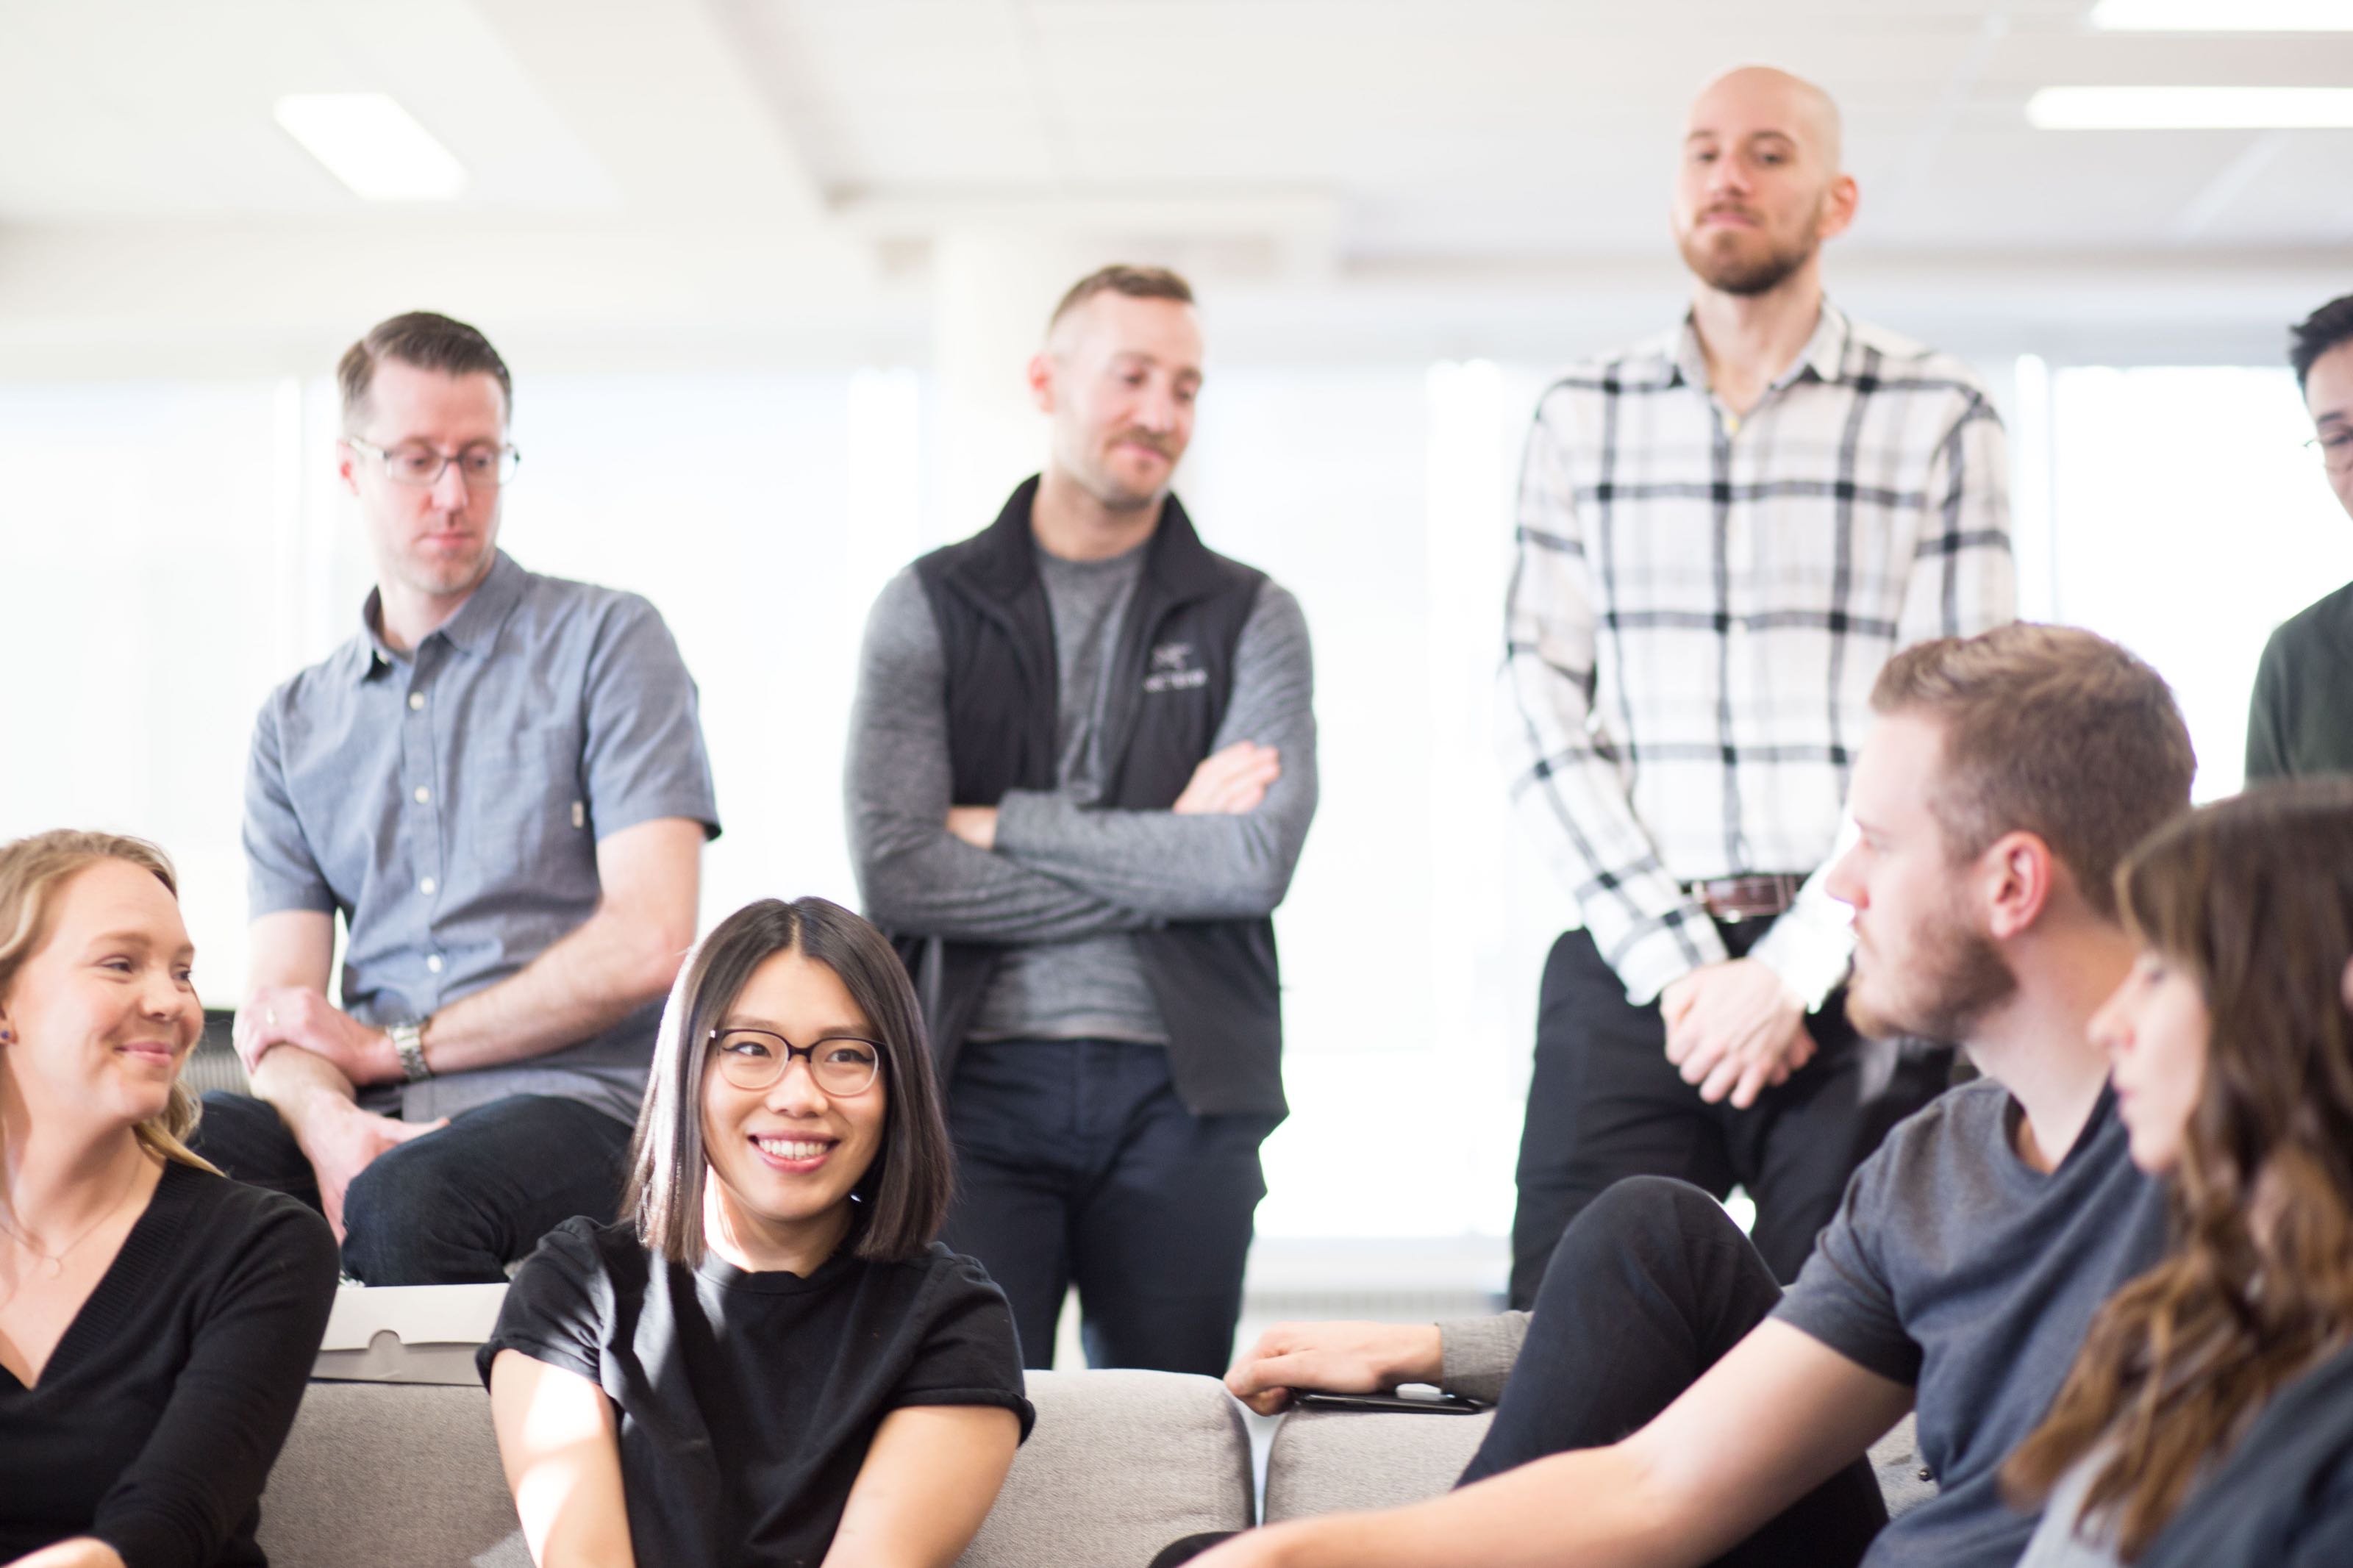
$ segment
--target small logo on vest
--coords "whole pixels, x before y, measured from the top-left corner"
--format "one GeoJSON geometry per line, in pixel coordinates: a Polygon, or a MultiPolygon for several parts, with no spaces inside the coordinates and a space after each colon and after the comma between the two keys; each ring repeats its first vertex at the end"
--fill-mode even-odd
{"type": "Polygon", "coordinates": [[[1152,648],[1149,659],[1149,671],[1144,682],[1144,692],[1151,694],[1194,689],[1206,686],[1208,674],[1194,659],[1194,645],[1187,642],[1160,644],[1152,648]]]}

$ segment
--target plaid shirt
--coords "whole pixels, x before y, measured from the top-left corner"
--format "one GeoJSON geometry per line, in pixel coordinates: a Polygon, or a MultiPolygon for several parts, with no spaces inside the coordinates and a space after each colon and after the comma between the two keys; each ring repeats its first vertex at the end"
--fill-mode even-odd
{"type": "MultiPolygon", "coordinates": [[[[1806,349],[1745,417],[1715,402],[1692,325],[1567,373],[1540,399],[1525,460],[1506,627],[1501,740],[1515,807],[1567,878],[1596,943],[1639,1005],[1690,970],[1727,956],[1719,933],[1685,885],[1734,874],[1812,872],[1831,859],[1876,674],[1896,649],[1925,638],[1977,633],[2014,617],[2002,427],[1982,388],[1964,364],[1842,315],[1827,302],[1806,349]]],[[[1815,1006],[1845,973],[1852,949],[1845,911],[1827,898],[1819,874],[1753,950],[1815,1006]]]]}

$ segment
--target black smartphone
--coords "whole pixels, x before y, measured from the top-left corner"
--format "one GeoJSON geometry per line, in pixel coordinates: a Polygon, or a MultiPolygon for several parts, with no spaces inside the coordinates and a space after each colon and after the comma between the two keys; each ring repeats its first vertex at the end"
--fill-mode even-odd
{"type": "Polygon", "coordinates": [[[1305,1408],[1337,1409],[1426,1414],[1472,1415],[1490,1408],[1483,1403],[1456,1394],[1439,1393],[1419,1396],[1398,1393],[1377,1394],[1302,1391],[1294,1395],[1294,1405],[1305,1408]]]}

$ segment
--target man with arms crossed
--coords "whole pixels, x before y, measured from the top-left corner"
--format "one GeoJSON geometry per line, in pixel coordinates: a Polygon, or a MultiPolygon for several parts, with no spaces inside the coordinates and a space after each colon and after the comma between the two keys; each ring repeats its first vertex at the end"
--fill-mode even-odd
{"type": "Polygon", "coordinates": [[[2116,914],[2112,871],[2133,843],[2186,805],[2194,761],[2179,713],[2160,678],[2123,650],[2079,629],[2019,626],[1906,649],[1881,671],[1851,802],[1861,837],[1830,870],[1831,890],[1853,907],[1857,946],[1848,1005],[1863,1032],[1957,1038],[1984,1075],[1903,1123],[1857,1174],[1832,1224],[1787,1295],[1712,1198],[1679,1182],[1638,1178],[1591,1205],[1566,1233],[1534,1313],[1416,1330],[1360,1323],[1278,1327],[1229,1374],[1229,1386],[1265,1408],[1291,1387],[1366,1388],[1417,1379],[1502,1394],[1501,1408],[1459,1491],[1405,1510],[1281,1525],[1202,1558],[1206,1564],[1451,1564],[1788,1563],[2010,1568],[2035,1524],[1998,1495],[1997,1470],[2054,1397],[2099,1302],[2163,1250],[2163,1193],[2136,1172],[2088,1022],[2136,958],[2116,914]],[[1864,1449],[1916,1403],[1920,1450],[1940,1483],[1937,1495],[1886,1528],[1864,1449]]]}
{"type": "Polygon", "coordinates": [[[427,312],[385,321],[343,358],[339,475],[357,500],[377,570],[358,635],[271,693],[257,721],[244,817],[252,915],[251,986],[235,1033],[257,1097],[211,1094],[195,1146],[230,1175],[290,1191],[322,1207],[343,1240],[345,1269],[371,1285],[493,1282],[549,1228],[577,1214],[610,1221],[664,995],[694,934],[701,844],[719,830],[692,683],[659,616],[641,597],[530,574],[496,548],[501,499],[517,459],[507,441],[512,383],[494,348],[472,327],[427,312]],[[347,928],[340,1010],[326,1000],[338,912],[347,928]]]}
{"type": "Polygon", "coordinates": [[[887,584],[871,615],[852,725],[847,809],[867,912],[893,935],[923,995],[959,1160],[958,1190],[944,1239],[983,1263],[1010,1300],[1028,1365],[1048,1368],[1064,1291],[1077,1284],[1091,1363],[1217,1374],[1228,1360],[1261,1179],[1258,1145],[1282,1115],[1279,982],[1270,915],[1284,895],[1317,799],[1309,641],[1296,601],[1262,574],[1207,550],[1168,486],[1191,436],[1203,348],[1188,287],[1170,271],[1114,266],[1075,284],[1055,311],[1029,382],[1052,432],[1045,472],[1018,488],[992,528],[919,561],[887,584]]]}
{"type": "MultiPolygon", "coordinates": [[[[2250,710],[2245,765],[2247,783],[2314,773],[2353,773],[2353,584],[2323,597],[2276,628],[2261,658],[2250,710]]],[[[2353,294],[2323,305],[2293,330],[2290,359],[2316,427],[2312,444],[2323,460],[2330,487],[2349,515],[2353,515],[2353,294]]]]}
{"type": "Polygon", "coordinates": [[[1830,858],[1875,670],[1899,647],[2010,621],[2014,597],[2000,422],[1980,387],[1961,363],[1842,314],[1823,297],[1820,247],[1852,221],[1858,189],[1841,170],[1839,114],[1821,89],[1778,71],[1748,68],[1711,83],[1692,107],[1672,200],[1673,231],[1694,283],[1686,321],[1656,340],[1572,369],[1542,398],[1526,451],[1508,618],[1501,738],[1515,806],[1575,892],[1584,926],[1561,937],[1546,963],[1518,1175],[1511,1300],[1526,1306],[1564,1226],[1615,1180],[1639,1173],[1677,1176],[1723,1196],[1738,1184],[1755,1199],[1757,1245],[1783,1280],[1794,1277],[1854,1168],[1893,1124],[1944,1087],[1948,1052],[1857,1038],[1834,1001],[1852,948],[1842,918],[1808,876],[1830,858]]]}

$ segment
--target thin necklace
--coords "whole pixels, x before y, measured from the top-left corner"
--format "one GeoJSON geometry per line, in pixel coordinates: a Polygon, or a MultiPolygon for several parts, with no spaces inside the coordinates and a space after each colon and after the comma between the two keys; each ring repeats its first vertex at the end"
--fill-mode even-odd
{"type": "Polygon", "coordinates": [[[66,1258],[119,1211],[135,1185],[140,1165],[134,1162],[130,1168],[130,1174],[117,1196],[97,1219],[65,1247],[51,1254],[9,1221],[0,1221],[0,1227],[38,1260],[43,1275],[53,1280],[63,1276],[66,1258]]]}

